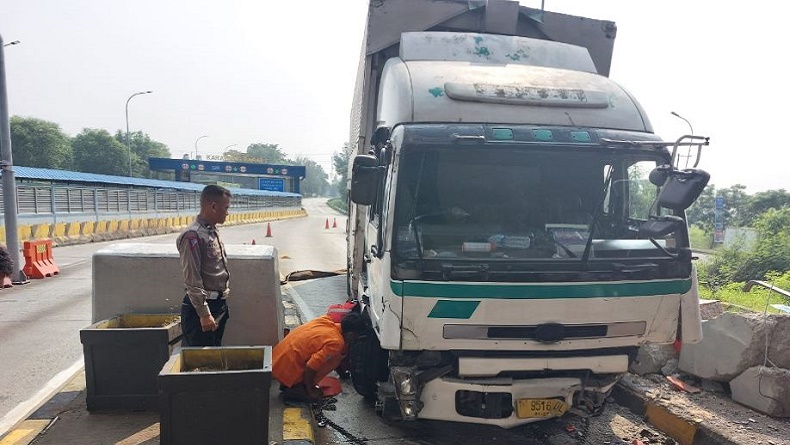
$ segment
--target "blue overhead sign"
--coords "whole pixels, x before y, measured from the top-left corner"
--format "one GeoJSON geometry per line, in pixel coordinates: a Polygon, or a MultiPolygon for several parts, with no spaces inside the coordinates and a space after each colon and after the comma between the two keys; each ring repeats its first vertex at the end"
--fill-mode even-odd
{"type": "Polygon", "coordinates": [[[305,166],[282,165],[247,163],[180,159],[158,158],[148,158],[150,170],[163,170],[186,171],[198,173],[262,175],[304,178],[306,169],[305,166]]]}
{"type": "Polygon", "coordinates": [[[259,190],[276,191],[280,191],[280,192],[284,191],[284,179],[272,178],[258,178],[259,186],[259,190]]]}

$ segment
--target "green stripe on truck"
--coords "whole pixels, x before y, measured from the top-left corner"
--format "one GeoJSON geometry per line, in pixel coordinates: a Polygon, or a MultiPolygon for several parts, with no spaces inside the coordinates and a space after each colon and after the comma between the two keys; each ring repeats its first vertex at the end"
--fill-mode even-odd
{"type": "Polygon", "coordinates": [[[434,306],[428,316],[428,318],[441,318],[464,319],[469,319],[479,305],[480,301],[476,301],[438,300],[434,306]]]}

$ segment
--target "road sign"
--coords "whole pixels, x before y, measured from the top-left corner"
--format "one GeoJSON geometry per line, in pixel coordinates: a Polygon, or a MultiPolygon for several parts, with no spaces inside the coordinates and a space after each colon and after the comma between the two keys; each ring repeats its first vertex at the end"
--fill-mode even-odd
{"type": "Polygon", "coordinates": [[[725,201],[724,197],[723,197],[720,196],[715,198],[715,208],[718,209],[723,209],[724,207],[725,201]]]}
{"type": "Polygon", "coordinates": [[[714,243],[723,243],[725,239],[725,231],[723,230],[715,230],[714,233],[714,243]]]}
{"type": "Polygon", "coordinates": [[[259,178],[259,189],[262,190],[275,191],[284,192],[284,180],[276,178],[259,178]]]}

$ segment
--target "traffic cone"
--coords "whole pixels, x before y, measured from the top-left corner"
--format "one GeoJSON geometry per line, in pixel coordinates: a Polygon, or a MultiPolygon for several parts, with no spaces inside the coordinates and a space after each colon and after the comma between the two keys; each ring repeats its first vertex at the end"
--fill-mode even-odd
{"type": "Polygon", "coordinates": [[[325,222],[325,229],[329,229],[329,226],[328,217],[325,222]]]}
{"type": "Polygon", "coordinates": [[[271,228],[270,223],[267,223],[267,226],[266,237],[272,237],[271,230],[271,228]]]}
{"type": "Polygon", "coordinates": [[[337,228],[337,225],[336,218],[333,218],[333,223],[332,227],[335,228],[337,228]]]}
{"type": "Polygon", "coordinates": [[[256,242],[254,238],[251,243],[251,245],[256,245],[256,242]]]}

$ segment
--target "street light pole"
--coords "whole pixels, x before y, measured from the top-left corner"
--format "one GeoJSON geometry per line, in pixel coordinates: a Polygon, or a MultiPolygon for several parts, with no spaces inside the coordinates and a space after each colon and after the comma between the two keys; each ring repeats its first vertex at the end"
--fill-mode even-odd
{"type": "Polygon", "coordinates": [[[10,42],[6,44],[3,44],[3,47],[5,47],[19,44],[20,42],[19,40],[15,40],[15,41],[10,42]]]}
{"type": "MultiPolygon", "coordinates": [[[[685,118],[677,113],[671,110],[671,114],[681,119],[686,122],[689,127],[692,137],[694,133],[693,127],[689,121],[685,118]]],[[[684,167],[688,168],[689,161],[691,157],[691,146],[687,147],[687,153],[685,157],[686,159],[686,166],[684,167]]],[[[678,159],[678,167],[680,163],[678,159]]]]}
{"type": "Polygon", "coordinates": [[[197,138],[194,144],[195,150],[195,160],[198,160],[198,155],[197,142],[202,139],[209,137],[206,135],[204,135],[197,138]]]}
{"type": "Polygon", "coordinates": [[[673,111],[671,111],[671,114],[685,121],[689,127],[692,135],[695,133],[691,124],[688,120],[677,113],[673,111]]]}
{"type": "Polygon", "coordinates": [[[130,142],[129,117],[129,103],[132,98],[139,95],[149,94],[154,92],[149,90],[150,91],[143,91],[132,94],[127,100],[125,109],[126,113],[126,139],[129,157],[129,177],[132,177],[132,154],[130,142]]]}
{"type": "Polygon", "coordinates": [[[4,55],[4,46],[2,37],[0,34],[0,168],[2,174],[3,215],[5,228],[7,249],[14,266],[14,274],[8,278],[17,283],[24,282],[26,278],[21,270],[17,220],[18,210],[16,196],[16,186],[13,166],[8,102],[4,55]]]}

